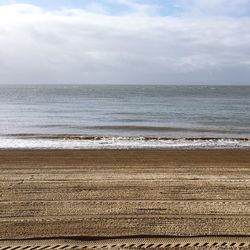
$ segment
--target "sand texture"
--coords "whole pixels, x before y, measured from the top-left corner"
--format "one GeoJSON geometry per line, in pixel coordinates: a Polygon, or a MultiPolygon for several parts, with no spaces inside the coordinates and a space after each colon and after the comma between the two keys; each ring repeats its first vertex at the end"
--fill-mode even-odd
{"type": "Polygon", "coordinates": [[[0,239],[25,239],[30,238],[86,236],[90,237],[153,236],[245,236],[250,235],[250,151],[245,150],[215,150],[165,151],[120,151],[110,150],[102,151],[38,150],[14,151],[1,150],[0,155],[0,239]]]}

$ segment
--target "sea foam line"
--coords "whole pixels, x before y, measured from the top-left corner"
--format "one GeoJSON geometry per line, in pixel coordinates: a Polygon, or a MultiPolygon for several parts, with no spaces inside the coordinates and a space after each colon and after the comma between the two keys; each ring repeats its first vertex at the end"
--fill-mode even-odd
{"type": "Polygon", "coordinates": [[[216,149],[223,148],[227,149],[238,148],[243,148],[250,149],[250,139],[208,139],[204,138],[194,139],[189,138],[183,139],[153,139],[137,138],[111,137],[98,137],[98,139],[85,139],[81,140],[72,138],[65,139],[61,138],[0,138],[0,149],[204,149],[216,149]]]}

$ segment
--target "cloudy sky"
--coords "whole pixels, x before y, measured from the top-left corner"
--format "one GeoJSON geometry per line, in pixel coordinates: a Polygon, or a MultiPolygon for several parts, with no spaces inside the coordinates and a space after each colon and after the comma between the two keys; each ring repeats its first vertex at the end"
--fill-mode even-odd
{"type": "Polygon", "coordinates": [[[250,84],[250,0],[40,0],[14,1],[0,0],[0,83],[6,84],[15,83],[43,83],[126,84],[170,84],[174,83],[189,84],[250,84]]]}

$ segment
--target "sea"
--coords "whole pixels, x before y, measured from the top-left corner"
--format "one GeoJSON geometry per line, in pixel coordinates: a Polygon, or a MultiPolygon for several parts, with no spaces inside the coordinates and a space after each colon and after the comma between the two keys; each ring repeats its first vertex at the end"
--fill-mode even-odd
{"type": "Polygon", "coordinates": [[[28,148],[39,149],[171,149],[181,148],[188,149],[203,148],[207,149],[214,148],[250,148],[250,86],[220,86],[164,85],[39,85],[0,85],[0,149],[24,149],[28,148]]]}

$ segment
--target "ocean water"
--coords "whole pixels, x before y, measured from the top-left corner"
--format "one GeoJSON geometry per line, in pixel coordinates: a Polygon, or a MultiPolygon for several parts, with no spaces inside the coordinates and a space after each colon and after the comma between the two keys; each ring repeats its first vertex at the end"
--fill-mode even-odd
{"type": "Polygon", "coordinates": [[[232,148],[239,147],[250,148],[250,86],[185,86],[101,85],[37,85],[0,85],[0,148],[191,148],[232,148]]]}

